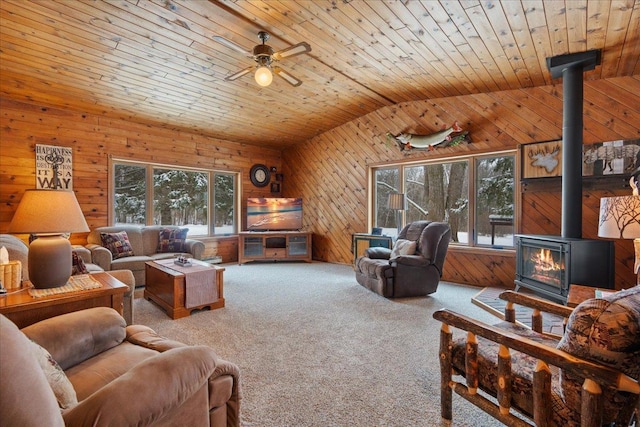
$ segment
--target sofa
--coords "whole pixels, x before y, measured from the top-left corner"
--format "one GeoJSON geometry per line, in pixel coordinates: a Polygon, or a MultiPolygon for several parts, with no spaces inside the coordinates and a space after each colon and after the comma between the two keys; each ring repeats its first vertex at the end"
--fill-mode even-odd
{"type": "Polygon", "coordinates": [[[202,259],[205,244],[197,240],[186,238],[186,231],[181,238],[160,240],[161,233],[176,233],[187,229],[174,226],[146,226],[124,225],[121,226],[99,227],[91,231],[87,237],[87,243],[86,247],[91,253],[92,262],[106,271],[121,269],[127,269],[132,271],[135,279],[135,286],[140,287],[145,285],[145,263],[153,260],[172,258],[178,254],[196,259],[202,259]],[[111,250],[104,246],[103,235],[108,236],[122,235],[123,231],[129,243],[128,247],[120,241],[113,245],[111,250]]]}
{"type": "Polygon", "coordinates": [[[237,366],[218,357],[212,348],[204,346],[190,346],[161,337],[149,328],[141,325],[127,326],[121,316],[111,308],[99,307],[66,314],[41,321],[20,330],[8,319],[0,314],[0,417],[2,425],[28,427],[55,426],[191,426],[238,427],[240,423],[240,396],[239,371],[237,366]]]}
{"type": "MultiPolygon", "coordinates": [[[[21,262],[22,270],[21,278],[23,282],[28,280],[28,246],[20,239],[12,235],[6,234],[0,234],[0,247],[4,247],[8,250],[9,260],[21,262]]],[[[112,276],[130,288],[125,292],[123,300],[123,316],[128,325],[134,323],[134,307],[133,303],[134,299],[135,283],[133,273],[129,270],[121,269],[123,270],[114,270],[107,272],[112,276]]],[[[84,268],[82,272],[86,272],[91,273],[105,271],[100,267],[92,262],[90,251],[82,246],[73,245],[72,249],[74,253],[74,263],[78,263],[77,258],[81,259],[84,268]]],[[[73,269],[76,270],[76,264],[73,269]]]]}
{"type": "MultiPolygon", "coordinates": [[[[132,270],[122,269],[108,271],[107,273],[128,286],[129,290],[124,295],[124,300],[123,315],[128,325],[134,324],[134,305],[135,279],[132,270]]],[[[97,272],[104,272],[103,268],[93,262],[91,252],[83,246],[77,245],[73,245],[72,250],[79,258],[83,260],[84,266],[86,270],[89,274],[97,272]]]]}
{"type": "Polygon", "coordinates": [[[392,250],[381,247],[372,247],[365,250],[364,254],[356,259],[355,272],[357,282],[366,288],[387,298],[395,298],[425,296],[436,291],[441,277],[448,248],[451,237],[451,229],[447,223],[423,220],[413,222],[405,226],[400,232],[392,250]]]}

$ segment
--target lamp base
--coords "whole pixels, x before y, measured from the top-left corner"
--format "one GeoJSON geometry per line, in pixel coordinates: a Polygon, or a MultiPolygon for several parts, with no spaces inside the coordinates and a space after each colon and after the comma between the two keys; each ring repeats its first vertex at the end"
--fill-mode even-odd
{"type": "Polygon", "coordinates": [[[35,288],[41,289],[58,287],[67,284],[72,272],[72,251],[70,242],[59,235],[47,235],[40,236],[29,245],[28,264],[29,279],[35,288]]]}

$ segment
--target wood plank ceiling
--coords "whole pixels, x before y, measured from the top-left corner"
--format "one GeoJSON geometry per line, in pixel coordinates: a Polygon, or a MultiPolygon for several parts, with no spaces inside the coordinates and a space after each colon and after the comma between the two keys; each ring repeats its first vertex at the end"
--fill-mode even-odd
{"type": "Polygon", "coordinates": [[[0,5],[0,93],[6,97],[191,131],[237,142],[284,149],[379,108],[403,102],[552,84],[546,65],[546,57],[598,48],[603,49],[602,65],[587,73],[586,80],[638,74],[640,70],[640,0],[547,0],[496,1],[294,0],[266,1],[142,0],[80,1],[58,0],[1,0],[0,5]],[[280,60],[277,65],[304,82],[295,88],[276,75],[270,87],[259,87],[250,73],[232,82],[224,77],[256,64],[249,55],[213,39],[220,36],[250,51],[258,43],[258,31],[270,32],[269,44],[276,51],[306,40],[312,52],[280,60]]]}

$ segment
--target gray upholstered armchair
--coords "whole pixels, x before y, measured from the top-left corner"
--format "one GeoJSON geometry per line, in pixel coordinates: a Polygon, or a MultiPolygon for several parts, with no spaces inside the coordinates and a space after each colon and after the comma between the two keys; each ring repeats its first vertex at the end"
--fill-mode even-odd
{"type": "Polygon", "coordinates": [[[212,348],[201,346],[190,346],[162,337],[144,325],[126,326],[123,318],[113,308],[97,307],[49,318],[19,330],[16,325],[0,314],[0,418],[5,426],[69,426],[173,426],[240,427],[240,373],[237,366],[218,357],[212,348]]]}
{"type": "Polygon", "coordinates": [[[447,223],[427,221],[417,221],[407,225],[401,230],[393,250],[378,247],[366,249],[363,255],[356,260],[355,270],[357,283],[383,296],[392,298],[422,296],[435,292],[441,277],[451,235],[451,229],[447,223]]]}

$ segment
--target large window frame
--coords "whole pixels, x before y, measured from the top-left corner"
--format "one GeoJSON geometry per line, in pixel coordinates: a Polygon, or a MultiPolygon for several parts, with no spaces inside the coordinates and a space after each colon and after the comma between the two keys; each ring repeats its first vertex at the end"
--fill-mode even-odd
{"type": "MultiPolygon", "coordinates": [[[[369,181],[368,202],[368,229],[381,228],[389,235],[396,237],[396,233],[390,225],[394,221],[388,221],[386,227],[379,225],[380,218],[392,218],[385,212],[387,201],[379,199],[384,192],[379,186],[389,187],[388,183],[379,183],[379,173],[384,170],[392,180],[397,179],[397,192],[407,195],[407,173],[408,169],[422,166],[443,165],[459,162],[466,162],[466,181],[464,185],[467,190],[465,194],[468,200],[468,204],[466,213],[467,241],[453,242],[451,244],[457,247],[468,247],[484,249],[501,249],[514,250],[513,238],[509,241],[508,236],[514,235],[517,229],[520,207],[519,184],[516,178],[519,174],[519,164],[517,150],[505,150],[434,159],[409,160],[398,162],[375,164],[369,165],[368,170],[369,181]],[[496,236],[506,235],[507,241],[503,238],[491,243],[485,234],[478,233],[477,216],[482,213],[481,202],[477,201],[478,192],[479,166],[483,161],[496,158],[512,158],[513,182],[511,226],[497,223],[494,230],[496,236]]],[[[401,227],[412,220],[407,218],[407,210],[399,211],[398,219],[401,227]]]]}
{"type": "MultiPolygon", "coordinates": [[[[241,226],[241,173],[237,171],[197,168],[157,163],[152,163],[116,158],[110,158],[109,169],[110,173],[109,186],[109,204],[108,221],[111,226],[116,225],[116,166],[130,166],[144,169],[144,194],[145,204],[143,225],[174,225],[172,224],[159,224],[153,219],[157,216],[153,206],[155,197],[154,190],[154,173],[161,170],[202,174],[206,176],[207,184],[206,194],[202,195],[207,199],[206,233],[189,230],[189,237],[218,237],[238,234],[241,226]],[[216,184],[220,182],[232,180],[233,193],[231,197],[233,206],[232,211],[228,216],[232,218],[233,224],[227,224],[223,226],[216,226],[216,216],[218,211],[216,203],[216,184]]],[[[135,223],[141,225],[140,221],[135,223]]]]}

